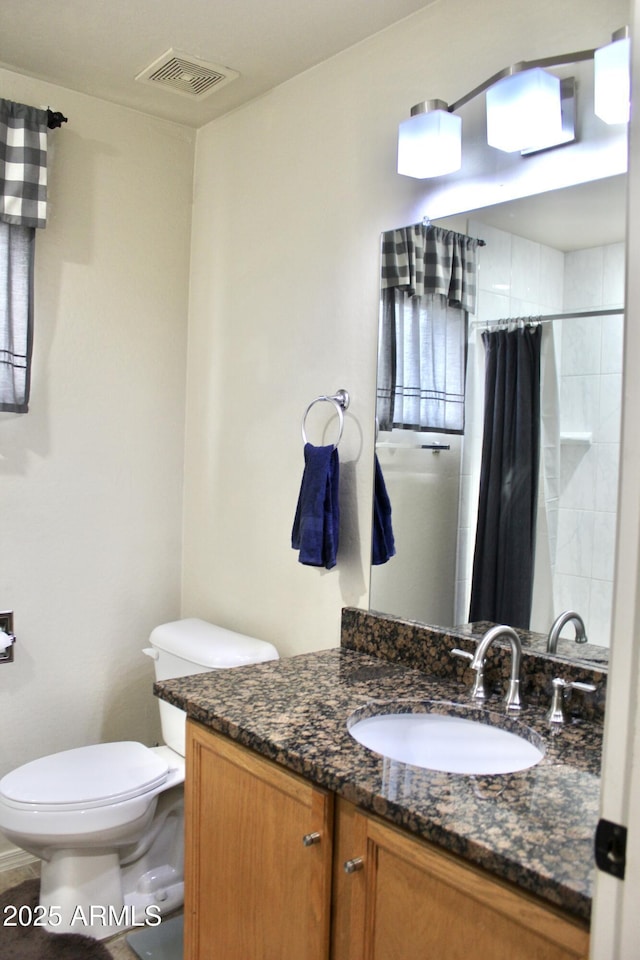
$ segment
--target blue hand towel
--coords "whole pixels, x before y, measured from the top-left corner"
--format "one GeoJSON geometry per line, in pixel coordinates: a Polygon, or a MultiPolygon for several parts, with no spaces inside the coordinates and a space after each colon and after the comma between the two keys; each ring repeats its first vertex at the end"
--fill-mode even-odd
{"type": "Polygon", "coordinates": [[[396,553],[391,518],[392,509],[377,454],[375,456],[373,528],[372,545],[372,564],[377,565],[385,563],[396,553]]]}
{"type": "Polygon", "coordinates": [[[337,449],[333,446],[316,447],[308,443],[304,447],[305,464],[292,532],[292,547],[299,551],[299,563],[330,568],[335,567],[338,544],[339,512],[338,496],[339,462],[337,449]]]}

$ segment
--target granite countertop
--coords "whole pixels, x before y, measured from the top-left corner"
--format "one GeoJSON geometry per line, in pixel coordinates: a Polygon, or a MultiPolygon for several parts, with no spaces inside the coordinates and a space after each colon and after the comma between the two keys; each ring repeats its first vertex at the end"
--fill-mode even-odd
{"type": "MultiPolygon", "coordinates": [[[[561,729],[551,730],[542,703],[526,705],[516,721],[527,726],[544,741],[546,754],[536,766],[514,774],[491,776],[451,774],[426,770],[383,758],[357,743],[347,731],[347,718],[372,700],[439,701],[471,705],[470,685],[458,676],[433,676],[416,667],[388,659],[381,645],[378,656],[349,646],[361,646],[343,629],[342,647],[254,665],[157,682],[153,688],[157,696],[185,710],[189,717],[405,829],[481,867],[581,919],[589,920],[594,866],[593,839],[598,817],[602,724],[598,719],[573,717],[561,729]]],[[[505,716],[501,695],[493,694],[481,709],[505,716]]]]}

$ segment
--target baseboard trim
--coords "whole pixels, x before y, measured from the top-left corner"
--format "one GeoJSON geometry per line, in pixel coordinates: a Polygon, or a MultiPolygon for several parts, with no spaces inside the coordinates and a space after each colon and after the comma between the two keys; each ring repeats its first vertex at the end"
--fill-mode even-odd
{"type": "Polygon", "coordinates": [[[19,869],[38,862],[37,858],[23,850],[16,848],[17,849],[0,852],[0,873],[11,870],[19,869]]]}

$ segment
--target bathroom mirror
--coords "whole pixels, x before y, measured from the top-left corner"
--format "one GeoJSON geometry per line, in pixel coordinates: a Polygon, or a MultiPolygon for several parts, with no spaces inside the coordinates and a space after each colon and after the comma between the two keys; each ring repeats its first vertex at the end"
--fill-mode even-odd
{"type": "MultiPolygon", "coordinates": [[[[391,503],[396,555],[371,569],[370,609],[431,624],[454,626],[467,624],[477,511],[484,385],[484,349],[481,334],[485,324],[512,317],[561,316],[543,325],[542,418],[552,426],[541,439],[541,446],[554,436],[555,477],[540,473],[533,605],[530,630],[546,636],[556,615],[566,609],[578,610],[585,621],[589,643],[603,649],[593,659],[606,659],[610,640],[622,374],[626,176],[621,174],[432,221],[436,224],[486,241],[478,251],[478,299],[475,316],[468,316],[464,435],[401,430],[379,431],[375,448],[391,503]]],[[[572,644],[571,656],[590,655],[584,647],[572,644]]],[[[561,636],[574,640],[572,625],[561,636]]]]}

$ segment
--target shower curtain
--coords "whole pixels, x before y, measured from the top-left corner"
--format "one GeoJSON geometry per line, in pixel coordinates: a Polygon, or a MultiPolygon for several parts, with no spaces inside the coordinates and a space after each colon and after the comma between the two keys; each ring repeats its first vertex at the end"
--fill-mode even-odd
{"type": "Polygon", "coordinates": [[[530,621],[535,557],[535,539],[540,437],[540,374],[541,326],[520,325],[517,329],[485,331],[482,336],[485,347],[485,396],[484,425],[478,513],[469,621],[487,620],[527,629],[530,621]]]}

